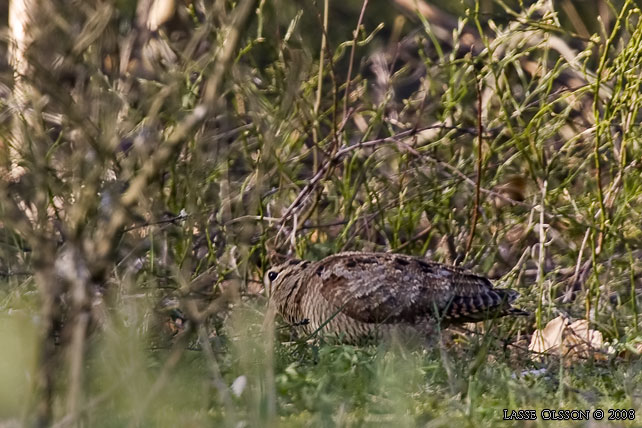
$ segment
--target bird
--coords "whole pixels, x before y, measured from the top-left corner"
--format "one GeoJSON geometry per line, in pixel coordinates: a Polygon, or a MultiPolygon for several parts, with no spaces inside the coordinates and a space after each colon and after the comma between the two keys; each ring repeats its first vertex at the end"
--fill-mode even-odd
{"type": "Polygon", "coordinates": [[[462,268],[434,262],[426,259],[402,254],[375,252],[344,252],[329,256],[317,262],[294,259],[268,269],[264,277],[264,285],[270,302],[285,321],[308,336],[318,333],[339,338],[342,342],[355,344],[397,335],[418,335],[429,339],[440,329],[455,324],[474,322],[511,315],[529,314],[511,305],[520,294],[514,290],[494,288],[489,279],[462,268]]]}

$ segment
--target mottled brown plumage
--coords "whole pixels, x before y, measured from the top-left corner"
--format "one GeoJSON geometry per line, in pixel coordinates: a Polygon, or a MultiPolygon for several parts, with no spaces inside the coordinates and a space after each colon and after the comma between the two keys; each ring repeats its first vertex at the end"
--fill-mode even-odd
{"type": "Polygon", "coordinates": [[[293,260],[272,268],[266,273],[265,281],[272,303],[285,320],[294,325],[299,325],[307,335],[321,329],[325,333],[337,335],[347,342],[357,342],[363,339],[380,337],[394,332],[430,335],[438,324],[443,327],[453,323],[474,322],[507,315],[525,313],[510,306],[519,294],[511,289],[495,289],[488,279],[457,267],[449,266],[402,254],[353,252],[348,252],[330,256],[318,262],[293,260]]]}

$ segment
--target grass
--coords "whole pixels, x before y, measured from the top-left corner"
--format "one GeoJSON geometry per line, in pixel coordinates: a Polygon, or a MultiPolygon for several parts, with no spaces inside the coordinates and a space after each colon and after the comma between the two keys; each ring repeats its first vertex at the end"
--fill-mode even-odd
{"type": "MultiPolygon", "coordinates": [[[[261,345],[262,337],[256,336],[244,343],[239,339],[222,347],[217,356],[225,385],[247,382],[239,397],[230,392],[227,406],[221,406],[221,396],[214,385],[207,361],[197,350],[188,352],[149,407],[143,425],[168,426],[178,422],[196,425],[229,424],[265,425],[277,423],[284,426],[367,425],[387,424],[445,426],[455,423],[465,426],[514,426],[516,421],[502,421],[503,409],[536,409],[539,421],[534,426],[577,426],[578,422],[543,421],[541,414],[542,409],[603,409],[607,418],[607,409],[636,409],[639,401],[640,361],[601,363],[591,361],[565,366],[556,357],[540,362],[529,360],[525,351],[518,359],[514,350],[493,344],[484,350],[483,338],[475,337],[448,349],[444,355],[434,349],[408,349],[403,346],[384,344],[379,346],[359,347],[322,342],[309,345],[276,343],[273,364],[269,368],[261,345]],[[489,355],[477,369],[472,367],[481,353],[489,355]]],[[[128,368],[145,368],[144,375],[136,374],[136,383],[131,385],[129,376],[119,379],[108,373],[108,381],[97,375],[97,397],[107,392],[117,398],[101,404],[89,420],[93,425],[108,420],[116,427],[125,424],[141,407],[140,399],[155,381],[167,352],[157,351],[150,356],[140,348],[134,361],[122,361],[125,350],[117,348],[102,353],[98,367],[111,366],[114,371],[126,373],[128,368]]],[[[635,426],[634,422],[623,425],[635,426]]]]}
{"type": "MultiPolygon", "coordinates": [[[[536,409],[538,418],[530,426],[589,426],[590,422],[544,420],[542,409],[604,409],[606,424],[610,409],[642,410],[640,343],[641,132],[639,125],[642,38],[641,9],[633,1],[602,1],[602,16],[573,15],[573,1],[558,11],[542,1],[527,5],[483,1],[441,5],[460,20],[453,28],[440,13],[429,19],[410,9],[358,2],[330,4],[325,25],[325,2],[187,2],[152,36],[136,24],[134,2],[89,2],[75,9],[52,0],[51,5],[64,19],[48,19],[49,13],[35,12],[34,43],[24,52],[31,68],[20,77],[0,63],[0,134],[4,177],[0,191],[0,423],[66,426],[379,426],[523,426],[516,420],[503,420],[503,410],[536,409]],[[269,263],[293,256],[315,260],[343,250],[395,251],[464,266],[520,292],[519,306],[531,312],[530,317],[487,322],[444,333],[437,347],[392,342],[355,348],[325,337],[297,338],[269,311],[260,286],[269,263]],[[538,355],[527,350],[531,334],[559,315],[589,322],[616,351],[607,356],[538,355]]],[[[639,426],[636,421],[613,421],[616,426],[639,426]]]]}

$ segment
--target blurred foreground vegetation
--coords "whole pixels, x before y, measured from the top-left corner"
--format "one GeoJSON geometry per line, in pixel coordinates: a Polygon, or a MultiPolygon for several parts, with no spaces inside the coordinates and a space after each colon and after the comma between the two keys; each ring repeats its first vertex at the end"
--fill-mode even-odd
{"type": "MultiPolygon", "coordinates": [[[[22,19],[27,41],[18,42],[8,6],[2,6],[0,78],[0,426],[390,426],[514,426],[516,421],[502,421],[503,409],[604,409],[628,409],[638,412],[636,421],[618,421],[614,425],[639,426],[642,419],[642,339],[639,316],[642,285],[642,134],[640,128],[642,45],[641,11],[634,1],[441,2],[201,1],[139,0],[73,2],[49,0],[34,5],[22,19]],[[425,350],[397,342],[356,348],[317,337],[296,339],[288,327],[268,316],[261,284],[266,267],[287,257],[317,259],[344,250],[403,252],[469,268],[521,293],[519,304],[532,316],[486,323],[444,333],[440,347],[425,350]],[[603,336],[605,345],[585,353],[528,351],[532,334],[558,316],[585,321],[603,336]]],[[[529,426],[565,426],[539,418],[529,426]]],[[[594,426],[595,421],[569,422],[567,426],[594,426]]]]}

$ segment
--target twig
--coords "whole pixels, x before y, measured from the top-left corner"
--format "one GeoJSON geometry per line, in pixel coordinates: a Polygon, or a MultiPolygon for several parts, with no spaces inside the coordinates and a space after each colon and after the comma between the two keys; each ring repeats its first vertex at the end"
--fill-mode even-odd
{"type": "Polygon", "coordinates": [[[365,12],[369,0],[364,0],[362,6],[357,25],[354,31],[349,63],[346,82],[346,86],[344,94],[343,119],[345,121],[348,115],[348,102],[352,71],[357,43],[357,39],[359,34],[359,29],[361,26],[365,12]]]}
{"type": "Polygon", "coordinates": [[[331,227],[343,225],[347,224],[350,222],[347,220],[340,220],[342,221],[337,221],[333,222],[320,224],[302,225],[300,228],[301,230],[306,229],[314,229],[331,227]]]}
{"type": "Polygon", "coordinates": [[[0,277],[4,277],[21,276],[29,276],[33,275],[33,272],[25,271],[19,271],[15,272],[11,271],[0,271],[0,277]]]}
{"type": "Polygon", "coordinates": [[[539,241],[536,283],[539,289],[538,307],[536,312],[537,324],[537,328],[541,330],[541,322],[544,286],[544,270],[546,250],[546,240],[545,217],[545,206],[547,191],[547,181],[545,178],[541,184],[541,200],[539,210],[540,217],[539,226],[539,241]]]}
{"type": "Polygon", "coordinates": [[[85,306],[86,295],[84,296],[87,286],[84,281],[78,281],[79,283],[74,285],[74,293],[81,291],[83,295],[82,300],[74,303],[75,308],[71,320],[73,320],[72,329],[72,338],[69,347],[69,360],[70,382],[67,397],[67,410],[72,419],[77,420],[80,407],[79,403],[82,393],[83,375],[84,371],[85,343],[90,319],[90,315],[85,306]],[[83,306],[76,306],[79,304],[83,304],[83,306]]]}
{"type": "Polygon", "coordinates": [[[477,172],[475,186],[475,197],[472,215],[470,230],[466,246],[464,259],[468,256],[471,249],[478,219],[478,215],[480,207],[481,182],[482,176],[482,154],[483,144],[482,103],[482,84],[480,79],[477,80],[477,105],[478,109],[477,116],[477,122],[478,130],[477,134],[478,138],[477,157],[477,172]]]}
{"type": "MultiPolygon", "coordinates": [[[[528,203],[522,201],[518,201],[508,197],[498,192],[480,187],[480,191],[487,194],[498,198],[512,205],[517,205],[529,208],[530,209],[534,209],[535,207],[528,203]]],[[[457,168],[445,162],[430,157],[426,157],[438,165],[450,170],[456,175],[463,179],[467,183],[472,186],[476,186],[476,182],[467,176],[457,168]]]]}
{"type": "Polygon", "coordinates": [[[182,212],[177,215],[170,218],[156,221],[152,222],[147,222],[129,227],[123,229],[123,232],[128,232],[137,229],[152,226],[164,224],[169,223],[175,223],[178,221],[183,220],[189,217],[190,215],[184,212],[182,212]]]}
{"type": "Polygon", "coordinates": [[[320,51],[316,99],[313,107],[314,123],[312,129],[314,145],[313,150],[313,170],[315,174],[318,169],[318,134],[319,126],[318,113],[321,105],[325,59],[327,36],[328,20],[329,0],[324,0],[324,9],[322,25],[322,34],[320,51]]]}
{"type": "Polygon", "coordinates": [[[579,252],[574,273],[566,292],[564,298],[564,302],[568,302],[572,300],[572,297],[575,286],[580,276],[580,270],[584,271],[586,269],[591,265],[586,265],[581,268],[582,263],[582,259],[585,247],[588,240],[591,229],[587,228],[586,232],[582,241],[579,252]]]}
{"type": "Polygon", "coordinates": [[[395,248],[394,249],[393,251],[398,251],[406,247],[415,241],[419,240],[425,236],[433,229],[432,225],[430,225],[402,244],[395,248]]]}

